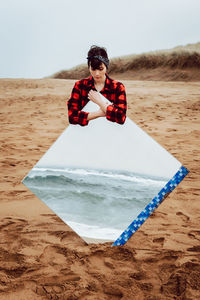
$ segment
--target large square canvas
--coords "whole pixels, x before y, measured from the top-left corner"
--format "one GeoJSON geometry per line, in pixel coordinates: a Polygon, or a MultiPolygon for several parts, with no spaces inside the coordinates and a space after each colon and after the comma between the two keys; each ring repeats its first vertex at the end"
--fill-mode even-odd
{"type": "MultiPolygon", "coordinates": [[[[50,208],[86,242],[92,241],[97,243],[101,242],[112,241],[114,245],[123,245],[140,226],[146,221],[149,216],[186,175],[188,171],[182,164],[129,118],[127,116],[124,125],[109,121],[105,118],[99,118],[91,121],[85,127],[70,124],[22,181],[28,188],[50,208]]],[[[98,106],[90,100],[82,110],[89,112],[95,111],[98,106]]],[[[100,93],[103,101],[109,101],[100,93]]]]}

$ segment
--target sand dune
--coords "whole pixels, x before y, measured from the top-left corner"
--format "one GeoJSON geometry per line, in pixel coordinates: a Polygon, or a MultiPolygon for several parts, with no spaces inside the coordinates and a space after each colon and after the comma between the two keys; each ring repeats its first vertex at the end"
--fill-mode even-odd
{"type": "Polygon", "coordinates": [[[199,203],[200,185],[199,129],[200,123],[199,113],[200,107],[200,82],[163,82],[122,80],[126,87],[128,100],[128,116],[178,159],[190,172],[174,191],[166,199],[124,246],[111,247],[111,241],[98,245],[92,243],[88,245],[65,224],[20,182],[23,178],[47,150],[68,125],[66,102],[70,95],[74,80],[43,79],[39,80],[23,79],[0,79],[1,135],[1,167],[2,175],[0,179],[1,198],[0,221],[0,299],[66,299],[95,300],[100,299],[147,300],[179,299],[186,300],[200,299],[200,207],[199,203]]]}
{"type": "MultiPolygon", "coordinates": [[[[183,46],[178,46],[174,48],[147,52],[140,54],[134,54],[110,58],[110,63],[108,72],[111,77],[126,80],[151,80],[176,81],[200,81],[200,43],[196,43],[194,44],[190,44],[183,46]]],[[[90,75],[86,64],[82,64],[71,68],[73,69],[59,71],[48,78],[71,79],[77,79],[86,77],[90,75]]]]}

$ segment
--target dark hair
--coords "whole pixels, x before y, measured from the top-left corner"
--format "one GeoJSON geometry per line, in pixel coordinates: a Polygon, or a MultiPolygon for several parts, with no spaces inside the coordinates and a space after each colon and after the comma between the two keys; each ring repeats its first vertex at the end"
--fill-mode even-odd
{"type": "Polygon", "coordinates": [[[95,46],[97,45],[92,45],[90,48],[89,52],[88,50],[88,67],[91,66],[93,70],[98,69],[99,69],[102,62],[105,64],[107,69],[108,69],[109,62],[107,53],[107,49],[103,47],[95,46]],[[91,57],[93,56],[101,56],[105,62],[102,61],[95,57],[91,57]]]}

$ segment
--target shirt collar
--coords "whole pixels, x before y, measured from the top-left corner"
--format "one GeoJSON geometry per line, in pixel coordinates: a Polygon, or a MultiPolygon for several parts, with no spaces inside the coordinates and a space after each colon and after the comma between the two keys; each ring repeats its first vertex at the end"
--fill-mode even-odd
{"type": "MultiPolygon", "coordinates": [[[[110,86],[112,79],[109,77],[107,73],[105,73],[106,77],[105,84],[103,90],[110,90],[110,86]]],[[[92,74],[89,78],[88,83],[88,87],[92,87],[90,88],[94,87],[94,77],[93,79],[92,74]]]]}

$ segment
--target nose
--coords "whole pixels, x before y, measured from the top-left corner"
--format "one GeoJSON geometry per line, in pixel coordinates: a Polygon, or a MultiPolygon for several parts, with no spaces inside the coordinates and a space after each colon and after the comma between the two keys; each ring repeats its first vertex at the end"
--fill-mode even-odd
{"type": "Polygon", "coordinates": [[[95,71],[95,76],[98,76],[99,74],[99,70],[97,68],[95,71]]]}

